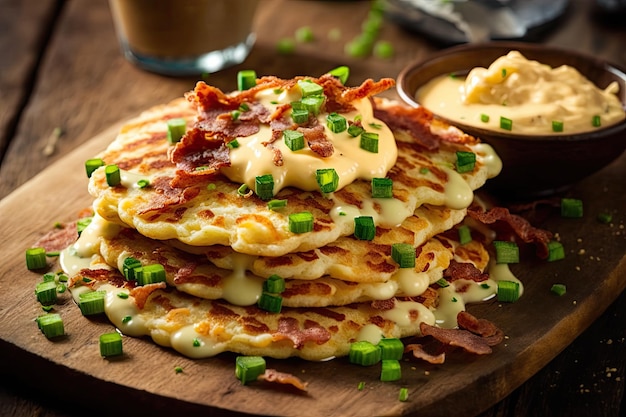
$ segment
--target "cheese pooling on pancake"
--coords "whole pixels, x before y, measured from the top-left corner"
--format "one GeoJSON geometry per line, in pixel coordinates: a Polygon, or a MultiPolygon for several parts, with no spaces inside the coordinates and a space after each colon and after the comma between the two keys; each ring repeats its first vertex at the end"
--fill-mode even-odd
{"type": "MultiPolygon", "coordinates": [[[[254,122],[241,121],[235,128],[248,132],[248,123],[264,129],[265,124],[258,121],[258,112],[279,132],[292,125],[289,116],[277,116],[285,109],[269,111],[255,96],[284,85],[288,81],[271,79],[260,89],[227,96],[212,89],[197,87],[191,102],[182,100],[152,110],[129,123],[100,157],[108,164],[118,164],[126,181],[115,187],[108,186],[103,167],[91,175],[89,191],[95,197],[94,210],[106,220],[136,229],[145,236],[161,240],[175,239],[190,246],[225,245],[240,253],[268,256],[280,256],[291,252],[312,250],[354,233],[354,217],[371,216],[379,227],[395,227],[412,215],[417,206],[428,204],[463,210],[473,200],[473,191],[499,172],[499,160],[491,148],[435,119],[424,109],[410,109],[393,102],[376,100],[374,104],[375,125],[381,132],[390,129],[396,139],[391,154],[397,149],[396,161],[385,176],[383,172],[368,174],[390,178],[393,182],[393,198],[372,198],[371,179],[358,179],[331,193],[323,193],[318,190],[306,191],[289,185],[274,194],[274,199],[286,200],[286,206],[279,210],[269,209],[267,202],[254,195],[244,198],[238,192],[242,183],[232,181],[225,175],[236,171],[228,162],[251,139],[257,133],[236,137],[240,147],[230,151],[224,131],[230,132],[231,110],[212,116],[212,124],[226,123],[228,127],[212,127],[212,131],[202,130],[208,111],[195,101],[212,94],[237,109],[244,101],[255,115],[254,122]],[[192,128],[175,148],[166,141],[167,119],[183,117],[192,128]],[[314,217],[313,231],[301,234],[290,232],[288,222],[289,214],[309,211],[314,217]],[[473,170],[462,173],[455,171],[456,155],[458,151],[475,153],[477,161],[473,170]],[[135,185],[138,179],[147,179],[151,185],[143,189],[135,185]],[[196,106],[204,108],[196,121],[196,106]],[[423,137],[430,137],[430,142],[424,143],[423,137]]],[[[330,83],[328,97],[356,97],[357,107],[349,105],[347,114],[355,116],[354,109],[363,105],[362,113],[371,114],[366,108],[373,103],[363,97],[373,90],[362,87],[352,89],[330,83]]],[[[337,99],[329,100],[326,105],[338,107],[337,99]]],[[[357,143],[358,139],[345,136],[342,140],[357,143]]],[[[324,127],[318,120],[311,129],[324,127]]],[[[380,142],[379,153],[387,152],[380,142]]]]}

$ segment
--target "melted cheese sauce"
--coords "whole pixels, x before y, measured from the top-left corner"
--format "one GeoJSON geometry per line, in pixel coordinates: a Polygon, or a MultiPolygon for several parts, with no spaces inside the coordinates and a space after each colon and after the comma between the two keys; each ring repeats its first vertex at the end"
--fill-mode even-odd
{"type": "MultiPolygon", "coordinates": [[[[377,177],[385,177],[387,173],[396,162],[397,150],[394,136],[388,127],[381,121],[374,117],[372,105],[368,99],[362,99],[352,103],[356,110],[342,115],[349,121],[353,121],[356,117],[362,117],[362,125],[365,130],[379,135],[379,152],[375,153],[360,148],[360,138],[350,136],[347,132],[333,133],[326,125],[327,114],[320,113],[317,117],[319,124],[325,127],[325,135],[335,148],[331,157],[322,158],[305,145],[303,149],[296,151],[289,150],[282,137],[272,145],[282,153],[283,165],[278,167],[273,163],[274,153],[271,148],[263,144],[271,141],[271,128],[267,125],[262,125],[258,133],[250,136],[238,138],[239,147],[230,150],[231,166],[220,169],[232,182],[245,183],[250,189],[255,190],[255,177],[271,173],[274,179],[274,193],[285,187],[291,186],[307,191],[319,190],[316,178],[317,169],[334,168],[339,176],[338,190],[358,179],[368,180],[377,177]]],[[[279,106],[301,99],[300,88],[296,85],[291,90],[278,92],[270,89],[259,92],[256,98],[272,112],[279,106]]]]}
{"type": "Polygon", "coordinates": [[[592,125],[593,116],[601,116],[601,126],[609,126],[625,119],[624,107],[617,96],[618,86],[615,81],[603,89],[597,87],[574,68],[566,65],[555,68],[527,59],[517,51],[512,51],[493,62],[488,68],[474,68],[465,79],[458,77],[442,76],[434,79],[417,91],[416,98],[419,103],[434,112],[452,121],[490,130],[501,131],[500,118],[505,117],[512,121],[512,133],[533,135],[554,134],[569,134],[590,131],[597,128],[592,125]],[[553,132],[552,121],[563,122],[563,132],[553,132]],[[488,121],[481,120],[481,115],[490,116],[488,121]]]}

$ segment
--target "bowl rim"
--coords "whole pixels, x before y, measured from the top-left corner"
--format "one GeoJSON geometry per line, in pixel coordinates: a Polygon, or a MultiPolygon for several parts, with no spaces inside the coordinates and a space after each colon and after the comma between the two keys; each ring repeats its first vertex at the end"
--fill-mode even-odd
{"type": "MultiPolygon", "coordinates": [[[[537,51],[552,52],[574,56],[590,62],[596,67],[615,74],[624,80],[624,86],[626,86],[626,68],[608,60],[587,53],[561,46],[512,41],[490,41],[479,43],[463,44],[449,47],[412,61],[401,70],[396,79],[397,93],[404,102],[413,107],[421,107],[414,97],[415,92],[408,91],[408,83],[412,74],[421,67],[433,61],[438,60],[463,52],[497,49],[502,49],[526,51],[537,51]]],[[[535,141],[543,141],[547,139],[558,141],[571,141],[590,140],[611,135],[626,129],[626,118],[615,124],[589,131],[569,134],[549,135],[538,135],[518,134],[501,131],[497,131],[469,125],[449,119],[433,112],[439,118],[464,131],[472,130],[477,137],[486,136],[496,136],[512,140],[535,141]]],[[[626,99],[620,99],[622,106],[626,112],[626,99]]],[[[468,67],[468,71],[474,67],[468,67]]]]}

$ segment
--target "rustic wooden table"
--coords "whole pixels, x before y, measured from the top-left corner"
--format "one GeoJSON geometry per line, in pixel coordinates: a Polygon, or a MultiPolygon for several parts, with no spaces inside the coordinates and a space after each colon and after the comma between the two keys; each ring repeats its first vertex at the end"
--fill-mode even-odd
{"type": "MultiPolygon", "coordinates": [[[[152,105],[163,103],[180,96],[194,85],[195,79],[169,78],[145,72],[131,65],[120,55],[107,2],[102,0],[0,0],[0,199],[76,147],[119,121],[133,116],[152,105]],[[51,134],[57,126],[62,129],[63,135],[50,147],[51,134]]],[[[351,80],[356,83],[366,78],[395,77],[409,61],[427,56],[442,47],[386,21],[380,38],[393,41],[396,55],[390,59],[371,58],[355,59],[345,55],[342,45],[360,31],[360,25],[369,9],[367,1],[323,1],[263,0],[257,14],[256,27],[258,41],[245,64],[209,76],[210,83],[227,90],[233,88],[236,72],[242,68],[254,68],[260,73],[289,77],[299,74],[319,74],[344,63],[352,68],[351,80]],[[317,40],[308,44],[298,44],[292,56],[276,53],[276,44],[282,37],[293,37],[294,31],[304,25],[311,25],[317,40]],[[330,40],[327,35],[334,28],[340,29],[341,40],[330,40]]],[[[626,293],[620,296],[588,329],[538,373],[480,416],[618,416],[626,407],[622,405],[626,362],[626,293]]],[[[611,27],[592,17],[592,1],[574,0],[565,15],[542,35],[541,42],[578,49],[626,65],[626,33],[623,27],[611,27]]],[[[32,390],[27,380],[6,371],[10,357],[4,355],[0,361],[0,415],[62,417],[86,415],[83,411],[73,408],[71,397],[53,397],[32,390]]]]}

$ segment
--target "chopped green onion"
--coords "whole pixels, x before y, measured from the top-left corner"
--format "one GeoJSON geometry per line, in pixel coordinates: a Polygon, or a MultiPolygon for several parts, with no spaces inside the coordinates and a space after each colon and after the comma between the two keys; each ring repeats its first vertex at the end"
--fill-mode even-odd
{"type": "Polygon", "coordinates": [[[45,282],[54,281],[56,280],[56,274],[52,273],[48,272],[50,273],[46,273],[42,276],[42,280],[45,282]]]}
{"type": "Polygon", "coordinates": [[[175,118],[167,121],[167,139],[169,144],[173,145],[177,143],[181,140],[184,135],[186,131],[186,120],[182,118],[175,118]]]}
{"type": "Polygon", "coordinates": [[[289,230],[293,233],[299,234],[309,232],[313,230],[314,220],[312,213],[305,211],[303,212],[293,213],[289,215],[289,230]]]}
{"type": "Polygon", "coordinates": [[[269,201],[267,206],[269,210],[275,210],[286,207],[288,201],[285,199],[274,199],[269,201]]]}
{"type": "Polygon", "coordinates": [[[256,86],[256,80],[257,76],[255,70],[240,70],[237,75],[237,80],[238,90],[241,91],[247,90],[252,87],[256,86]]]}
{"type": "Polygon", "coordinates": [[[500,127],[505,130],[511,131],[513,123],[511,119],[504,117],[500,117],[500,127]]]}
{"type": "Polygon", "coordinates": [[[340,82],[345,85],[349,76],[350,71],[349,67],[345,66],[340,66],[330,71],[329,72],[330,75],[339,79],[340,82]]]}
{"type": "Polygon", "coordinates": [[[266,362],[264,358],[260,356],[237,356],[236,361],[235,376],[240,380],[243,385],[258,379],[258,377],[264,373],[266,369],[266,362]]]}
{"type": "Polygon", "coordinates": [[[85,229],[90,225],[93,219],[93,217],[84,217],[80,219],[76,222],[77,228],[77,233],[79,237],[85,229]]]}
{"type": "Polygon", "coordinates": [[[611,214],[610,213],[602,212],[604,213],[600,213],[597,215],[597,219],[600,223],[607,224],[611,223],[611,222],[613,218],[611,214]]]}
{"type": "Polygon", "coordinates": [[[396,338],[382,338],[378,344],[378,345],[381,350],[381,360],[398,360],[402,359],[404,351],[404,344],[400,339],[396,338]]]}
{"type": "Polygon", "coordinates": [[[327,117],[327,127],[334,133],[341,133],[347,129],[347,121],[345,117],[337,113],[332,112],[327,117]]]}
{"type": "Polygon", "coordinates": [[[399,391],[399,395],[398,397],[399,401],[404,402],[406,402],[407,401],[409,396],[408,393],[408,388],[404,387],[401,387],[399,391]]]}
{"type": "Polygon", "coordinates": [[[456,154],[457,160],[456,164],[456,168],[457,172],[461,173],[470,172],[474,170],[476,161],[476,154],[472,152],[457,151],[456,154]]]}
{"type": "Polygon", "coordinates": [[[51,338],[62,336],[65,334],[64,329],[64,324],[62,319],[59,314],[53,313],[55,314],[45,314],[38,317],[36,321],[39,328],[46,337],[50,339],[51,338]]]}
{"type": "Polygon", "coordinates": [[[136,280],[135,269],[139,268],[142,266],[141,262],[137,259],[132,257],[128,257],[124,259],[122,267],[122,272],[126,280],[136,280]]]}
{"type": "Polygon", "coordinates": [[[132,320],[132,316],[128,315],[124,317],[123,316],[122,322],[123,324],[127,324],[128,323],[132,320]]]}
{"type": "Polygon", "coordinates": [[[299,110],[301,109],[293,109],[291,115],[293,121],[298,124],[305,124],[308,122],[309,118],[309,111],[305,109],[299,110]]]}
{"type": "Polygon", "coordinates": [[[125,292],[121,292],[117,293],[118,298],[123,299],[127,299],[129,298],[129,294],[125,292]]]}
{"type": "Polygon", "coordinates": [[[564,284],[553,284],[551,287],[551,292],[552,292],[557,295],[560,296],[564,295],[566,292],[566,285],[564,284]]]}
{"type": "Polygon", "coordinates": [[[121,182],[121,175],[120,170],[118,166],[114,164],[110,165],[105,166],[105,173],[107,184],[112,187],[114,187],[120,184],[121,182]]]}
{"type": "Polygon", "coordinates": [[[507,74],[507,72],[506,68],[503,68],[501,71],[502,78],[505,78],[507,74]]]}
{"type": "Polygon", "coordinates": [[[123,350],[122,337],[119,333],[115,332],[100,334],[99,341],[100,353],[102,357],[119,356],[123,354],[123,350]]]}
{"type": "Polygon", "coordinates": [[[354,231],[354,235],[356,239],[362,240],[366,240],[370,241],[373,240],[376,234],[376,227],[374,223],[373,217],[369,216],[360,216],[354,218],[355,227],[354,231]]]}
{"type": "Polygon", "coordinates": [[[464,245],[471,242],[472,241],[471,230],[468,225],[462,225],[458,227],[458,231],[459,241],[462,245],[464,245]]]}
{"type": "Polygon", "coordinates": [[[208,183],[206,187],[207,191],[212,191],[216,189],[217,187],[218,186],[214,183],[208,183]]]}
{"type": "Polygon", "coordinates": [[[449,286],[450,284],[445,278],[441,278],[434,282],[442,288],[445,288],[449,286]]]}
{"type": "Polygon", "coordinates": [[[297,82],[302,94],[302,98],[313,96],[319,96],[323,94],[323,87],[316,83],[310,80],[300,80],[297,82]]]}
{"type": "Polygon", "coordinates": [[[360,142],[360,147],[365,150],[372,153],[378,153],[379,136],[377,133],[369,132],[362,132],[360,142]]]}
{"type": "MultiPolygon", "coordinates": [[[[297,151],[304,148],[305,145],[304,134],[301,132],[293,130],[283,130],[283,136],[285,144],[291,151],[297,151]]],[[[308,121],[308,114],[307,119],[308,121]]]]}
{"type": "Polygon", "coordinates": [[[420,167],[419,173],[423,175],[425,175],[429,173],[430,173],[430,169],[427,167],[422,167],[421,169],[420,167]]]}
{"type": "Polygon", "coordinates": [[[83,315],[94,315],[103,313],[106,310],[104,309],[106,292],[104,291],[91,291],[93,292],[81,293],[79,296],[79,307],[83,315]]]}
{"type": "Polygon", "coordinates": [[[239,147],[240,145],[237,139],[234,139],[227,143],[227,145],[230,149],[234,149],[239,147]]]}
{"type": "Polygon", "coordinates": [[[308,96],[303,98],[301,102],[305,107],[308,111],[310,113],[314,115],[318,115],[324,102],[325,98],[322,96],[312,95],[314,96],[308,96]]]}
{"type": "Polygon", "coordinates": [[[398,360],[388,359],[382,359],[382,365],[380,377],[380,380],[385,382],[388,381],[395,381],[401,379],[401,368],[400,364],[398,360]]]}
{"type": "Polygon", "coordinates": [[[67,286],[65,284],[61,283],[56,285],[56,289],[57,293],[63,293],[67,290],[67,286]]]}
{"type": "Polygon", "coordinates": [[[56,289],[57,285],[54,281],[44,281],[37,284],[35,291],[36,297],[39,302],[44,305],[48,305],[53,304],[57,301],[57,293],[56,289]]]}
{"type": "Polygon", "coordinates": [[[357,388],[360,392],[361,391],[365,388],[365,383],[364,381],[360,381],[357,386],[357,388]]]}
{"type": "Polygon", "coordinates": [[[489,115],[485,114],[481,114],[480,116],[480,120],[485,123],[489,122],[490,118],[489,115]]]}
{"type": "Polygon", "coordinates": [[[175,373],[178,374],[183,373],[183,368],[180,366],[176,366],[174,369],[175,373]]]}
{"type": "Polygon", "coordinates": [[[503,280],[498,281],[497,295],[498,301],[505,302],[514,302],[518,300],[520,295],[519,292],[520,288],[520,284],[518,282],[503,280]]]}
{"type": "Polygon", "coordinates": [[[241,111],[239,110],[234,110],[232,111],[231,112],[231,120],[234,121],[238,121],[240,114],[241,116],[241,111]]]}
{"type": "Polygon", "coordinates": [[[260,297],[257,304],[260,309],[273,313],[280,313],[282,306],[282,302],[283,300],[281,294],[274,294],[266,292],[263,292],[260,297]]]}
{"type": "Polygon", "coordinates": [[[416,251],[414,246],[410,244],[404,243],[397,243],[392,245],[392,249],[391,254],[393,260],[398,264],[400,268],[414,268],[415,266],[416,251]]]}
{"type": "Polygon", "coordinates": [[[349,353],[349,362],[355,364],[363,366],[370,366],[379,363],[381,359],[381,349],[377,346],[368,341],[364,341],[351,342],[349,353]]]}
{"type": "Polygon", "coordinates": [[[595,127],[600,127],[601,125],[601,117],[598,115],[594,115],[592,118],[592,126],[595,127]]]}
{"type": "Polygon", "coordinates": [[[62,273],[59,273],[58,276],[58,281],[61,282],[66,282],[70,279],[69,278],[66,274],[62,273]]]}
{"type": "Polygon", "coordinates": [[[350,124],[350,125],[347,130],[348,134],[353,137],[356,137],[360,135],[365,131],[363,127],[357,124],[350,124]]]}
{"type": "Polygon", "coordinates": [[[383,125],[378,123],[369,123],[369,126],[375,129],[381,129],[383,125]]]}
{"type": "Polygon", "coordinates": [[[316,169],[316,180],[319,186],[322,193],[330,193],[336,191],[337,187],[338,187],[339,177],[335,169],[333,168],[325,168],[321,169],[316,169]]]}
{"type": "Polygon", "coordinates": [[[582,200],[578,199],[570,198],[561,198],[561,216],[565,218],[583,218],[583,204],[582,200]]]}
{"type": "Polygon", "coordinates": [[[295,50],[296,45],[294,40],[290,38],[285,37],[278,40],[276,44],[276,49],[278,53],[284,55],[288,55],[292,54],[295,50]]]}
{"type": "Polygon", "coordinates": [[[238,195],[245,197],[249,195],[250,191],[249,187],[246,184],[242,184],[238,189],[237,191],[238,195]]]}
{"type": "Polygon", "coordinates": [[[552,261],[561,260],[565,258],[565,253],[563,245],[557,241],[551,241],[547,243],[548,250],[548,254],[547,261],[552,261]]]}
{"type": "Polygon", "coordinates": [[[92,173],[97,169],[100,167],[105,165],[105,163],[102,159],[98,158],[92,158],[94,159],[89,159],[85,162],[85,166],[87,175],[87,177],[91,177],[92,173]]]}
{"type": "Polygon", "coordinates": [[[484,289],[489,289],[490,287],[490,285],[486,283],[482,283],[481,285],[480,283],[480,287],[484,289]]]}
{"type": "Polygon", "coordinates": [[[273,188],[274,190],[274,180],[272,174],[264,174],[266,175],[256,176],[255,181],[255,192],[260,199],[264,200],[270,200],[274,195],[273,188]]]}
{"type": "Polygon", "coordinates": [[[192,340],[192,346],[195,347],[201,347],[202,345],[202,341],[198,338],[197,337],[192,340]]]}
{"type": "Polygon", "coordinates": [[[249,105],[245,102],[240,104],[239,109],[240,110],[244,112],[249,111],[250,109],[249,105]]]}
{"type": "Polygon", "coordinates": [[[26,263],[27,269],[32,270],[42,269],[47,266],[45,249],[41,247],[34,248],[30,248],[25,251],[26,263]]]}
{"type": "Polygon", "coordinates": [[[563,122],[561,121],[554,120],[553,122],[552,120],[552,130],[555,132],[563,132],[564,126],[563,122]]]}
{"type": "Polygon", "coordinates": [[[372,178],[371,183],[371,187],[372,191],[371,193],[373,198],[393,198],[393,180],[390,178],[372,178]]]}
{"type": "Polygon", "coordinates": [[[164,266],[160,264],[150,264],[134,270],[137,284],[141,286],[155,283],[164,282],[166,281],[166,274],[164,266]]]}
{"type": "Polygon", "coordinates": [[[277,294],[282,293],[285,289],[285,279],[280,276],[276,274],[273,274],[264,281],[263,286],[263,290],[269,293],[277,294]]]}
{"type": "Polygon", "coordinates": [[[389,59],[393,57],[395,53],[395,51],[392,43],[388,41],[380,40],[375,43],[373,47],[373,55],[378,58],[385,59],[389,59]]]}
{"type": "Polygon", "coordinates": [[[137,182],[137,186],[142,189],[147,187],[150,185],[150,181],[147,179],[139,179],[137,182]]]}
{"type": "Polygon", "coordinates": [[[312,29],[308,26],[304,26],[297,29],[296,28],[295,35],[295,39],[299,42],[305,43],[312,42],[314,39],[314,35],[312,29]]]}
{"type": "Polygon", "coordinates": [[[496,252],[496,264],[511,263],[519,263],[519,249],[518,245],[514,242],[508,241],[492,241],[496,252]]]}

